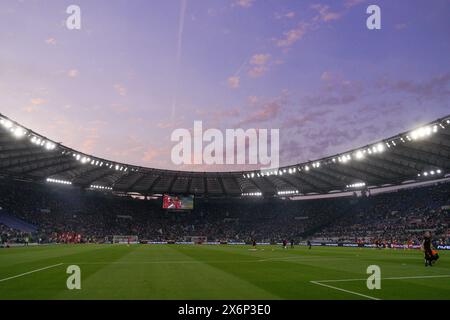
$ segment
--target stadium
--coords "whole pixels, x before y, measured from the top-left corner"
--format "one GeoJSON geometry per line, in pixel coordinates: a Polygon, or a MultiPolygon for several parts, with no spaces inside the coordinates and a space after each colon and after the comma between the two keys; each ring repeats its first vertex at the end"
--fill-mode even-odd
{"type": "Polygon", "coordinates": [[[231,313],[222,310],[222,315],[270,315],[270,303],[304,300],[450,300],[450,85],[448,1],[439,0],[432,6],[421,0],[369,3],[363,0],[279,2],[254,0],[206,1],[91,1],[80,0],[78,5],[18,1],[0,4],[0,35],[6,48],[0,54],[0,91],[2,98],[0,113],[0,302],[15,300],[143,300],[147,302],[175,299],[178,315],[215,316],[207,301],[260,301],[258,306],[230,302],[231,313]],[[185,136],[189,143],[174,146],[175,138],[185,136]],[[406,18],[404,6],[412,6],[411,16],[406,18]],[[386,20],[379,20],[380,12],[386,12],[386,20]]]}
{"type": "Polygon", "coordinates": [[[212,173],[178,172],[133,166],[81,153],[49,139],[1,115],[1,150],[2,196],[0,221],[4,246],[25,248],[2,251],[2,298],[91,299],[318,299],[448,299],[450,288],[444,280],[450,276],[446,250],[449,249],[450,188],[448,171],[450,162],[450,116],[364,147],[307,163],[301,163],[267,172],[240,172],[212,173]],[[431,232],[443,258],[430,272],[425,272],[419,249],[425,231],[431,232]],[[65,274],[60,271],[67,265],[78,265],[83,268],[84,286],[80,294],[61,290],[65,274]],[[372,294],[365,286],[365,269],[374,260],[379,261],[386,281],[381,295],[372,294]],[[48,284],[40,290],[20,290],[44,278],[48,284]],[[183,205],[171,208],[167,203],[173,194],[182,199],[183,205]],[[307,249],[305,241],[310,241],[313,249],[307,249]]]}

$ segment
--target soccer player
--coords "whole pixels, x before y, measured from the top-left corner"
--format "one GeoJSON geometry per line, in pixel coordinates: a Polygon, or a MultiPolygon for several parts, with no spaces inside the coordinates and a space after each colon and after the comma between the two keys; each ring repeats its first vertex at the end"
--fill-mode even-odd
{"type": "Polygon", "coordinates": [[[439,256],[435,250],[433,250],[431,240],[432,240],[431,235],[431,233],[427,231],[424,236],[424,240],[422,244],[422,249],[424,253],[425,265],[425,267],[430,266],[437,260],[438,260],[439,256]]]}
{"type": "Polygon", "coordinates": [[[283,240],[283,248],[286,249],[287,249],[287,240],[283,240]]]}
{"type": "Polygon", "coordinates": [[[291,242],[291,249],[295,248],[294,247],[294,239],[291,239],[290,244],[291,242]]]}
{"type": "Polygon", "coordinates": [[[309,240],[307,240],[307,243],[308,249],[311,249],[312,247],[311,241],[309,240]]]}

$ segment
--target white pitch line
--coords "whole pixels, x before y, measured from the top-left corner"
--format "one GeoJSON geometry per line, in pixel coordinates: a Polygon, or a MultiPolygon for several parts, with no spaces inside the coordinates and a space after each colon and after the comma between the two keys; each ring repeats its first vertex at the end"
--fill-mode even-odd
{"type": "Polygon", "coordinates": [[[17,275],[2,279],[0,279],[0,282],[2,282],[16,278],[20,277],[33,273],[41,271],[55,267],[63,265],[63,263],[58,263],[60,264],[53,265],[38,269],[27,272],[17,275]]]}
{"type": "MultiPolygon", "coordinates": [[[[377,298],[366,295],[348,290],[329,285],[323,283],[337,282],[341,282],[362,281],[366,281],[367,279],[365,278],[363,279],[346,279],[328,280],[324,280],[310,281],[311,283],[322,286],[349,293],[352,294],[368,298],[374,300],[382,300],[377,298]]],[[[396,277],[391,277],[383,278],[380,280],[398,280],[417,279],[440,278],[446,278],[450,277],[450,275],[428,275],[424,276],[418,276],[396,277]]]]}
{"type": "Polygon", "coordinates": [[[316,281],[310,281],[311,283],[322,286],[337,290],[355,295],[356,295],[367,298],[373,300],[381,300],[381,299],[366,295],[352,291],[336,287],[329,285],[324,284],[316,281]]]}
{"type": "MultiPolygon", "coordinates": [[[[396,277],[389,277],[383,278],[380,280],[398,280],[417,279],[437,278],[445,278],[450,277],[450,275],[427,275],[423,276],[416,276],[396,277]]],[[[335,282],[342,282],[361,281],[365,281],[368,279],[366,278],[362,278],[360,279],[346,279],[326,280],[317,280],[313,282],[317,282],[322,283],[335,282]]]]}

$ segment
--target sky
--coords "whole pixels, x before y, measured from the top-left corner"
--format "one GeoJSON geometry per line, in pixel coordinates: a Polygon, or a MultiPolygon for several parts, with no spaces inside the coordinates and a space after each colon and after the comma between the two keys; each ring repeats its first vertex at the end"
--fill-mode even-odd
{"type": "Polygon", "coordinates": [[[171,160],[171,151],[175,144],[169,137],[178,128],[192,129],[195,121],[202,121],[204,129],[216,128],[222,131],[233,128],[280,129],[280,164],[287,165],[313,160],[369,144],[450,114],[450,0],[398,0],[394,1],[342,0],[79,0],[1,0],[0,5],[0,112],[27,127],[65,145],[89,154],[131,164],[166,169],[202,171],[220,171],[254,169],[255,165],[175,165],[171,160]],[[381,8],[381,30],[368,30],[366,8],[373,3],[381,8]],[[67,7],[74,4],[81,8],[81,30],[71,30],[66,27],[67,7]]]}

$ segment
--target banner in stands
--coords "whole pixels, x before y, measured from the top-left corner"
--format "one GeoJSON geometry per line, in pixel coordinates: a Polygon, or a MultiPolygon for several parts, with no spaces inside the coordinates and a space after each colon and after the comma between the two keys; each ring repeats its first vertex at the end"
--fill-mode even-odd
{"type": "MultiPolygon", "coordinates": [[[[374,244],[360,243],[311,243],[312,246],[318,246],[339,247],[358,247],[373,248],[378,247],[374,244]]],[[[379,246],[382,248],[386,248],[403,249],[419,249],[422,247],[419,245],[410,245],[390,244],[386,244],[386,246],[382,245],[379,246]]],[[[450,246],[437,245],[437,249],[446,250],[450,250],[450,246]]],[[[301,244],[304,245],[306,244],[301,244]]]]}
{"type": "MultiPolygon", "coordinates": [[[[374,248],[378,247],[374,244],[352,243],[319,243],[311,243],[311,246],[337,247],[349,247],[370,248],[374,248]]],[[[400,249],[419,249],[422,247],[419,245],[402,245],[388,244],[385,248],[400,249]]],[[[249,243],[239,242],[231,242],[222,241],[218,242],[208,242],[202,243],[208,245],[249,245],[249,243]]],[[[140,243],[153,244],[199,244],[194,242],[176,242],[172,240],[169,241],[159,242],[148,241],[140,243]]],[[[439,250],[450,250],[450,245],[438,245],[437,248],[439,250]]],[[[257,245],[282,245],[282,243],[277,243],[275,244],[263,242],[258,242],[257,245]]],[[[306,246],[306,243],[301,243],[298,245],[306,246]]],[[[383,244],[380,248],[384,248],[383,244]]]]}

